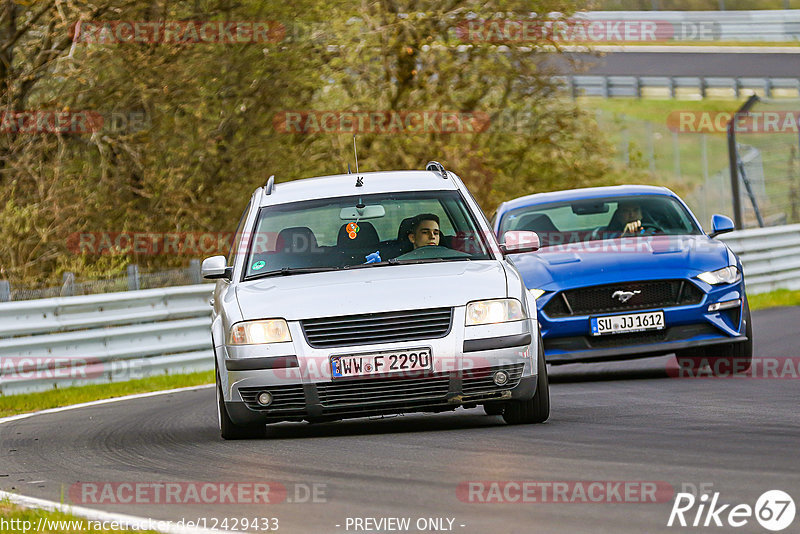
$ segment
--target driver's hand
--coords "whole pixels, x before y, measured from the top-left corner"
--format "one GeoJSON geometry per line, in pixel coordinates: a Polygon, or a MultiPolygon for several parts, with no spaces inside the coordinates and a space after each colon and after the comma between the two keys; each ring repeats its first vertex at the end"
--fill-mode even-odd
{"type": "Polygon", "coordinates": [[[641,220],[638,220],[627,223],[623,230],[622,234],[633,234],[639,232],[642,228],[641,224],[641,220]]]}

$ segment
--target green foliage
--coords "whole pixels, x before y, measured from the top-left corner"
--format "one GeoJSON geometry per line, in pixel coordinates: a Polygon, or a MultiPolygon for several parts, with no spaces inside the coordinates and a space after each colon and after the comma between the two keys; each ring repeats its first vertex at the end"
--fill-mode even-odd
{"type": "MultiPolygon", "coordinates": [[[[617,183],[632,176],[613,162],[612,149],[592,119],[554,87],[546,41],[504,46],[463,41],[454,29],[469,16],[521,18],[532,12],[572,12],[581,5],[573,0],[410,2],[274,2],[209,0],[187,3],[109,0],[87,4],[81,2],[0,7],[17,28],[31,26],[10,48],[12,69],[0,70],[2,108],[14,110],[95,110],[107,119],[100,131],[59,135],[0,133],[0,226],[0,274],[16,285],[57,281],[68,270],[83,278],[123,273],[126,263],[138,263],[143,271],[187,264],[189,257],[124,254],[79,257],[67,245],[80,232],[220,232],[232,230],[251,192],[274,173],[278,181],[344,172],[353,159],[351,133],[285,133],[276,127],[276,118],[290,110],[408,112],[455,112],[491,117],[487,129],[469,133],[405,132],[401,134],[366,132],[357,135],[361,171],[420,168],[432,158],[461,175],[487,212],[504,200],[524,194],[562,188],[617,183]],[[71,43],[68,25],[78,20],[183,20],[278,21],[287,29],[279,42],[222,44],[160,43],[71,43]],[[111,128],[111,116],[122,117],[129,127],[111,128]]],[[[0,29],[0,45],[10,43],[16,33],[0,29]]]]}

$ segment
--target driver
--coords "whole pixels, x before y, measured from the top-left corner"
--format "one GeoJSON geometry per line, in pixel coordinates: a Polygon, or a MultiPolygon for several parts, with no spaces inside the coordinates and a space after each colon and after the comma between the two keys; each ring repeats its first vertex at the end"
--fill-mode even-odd
{"type": "Polygon", "coordinates": [[[428,213],[417,215],[414,219],[408,235],[409,241],[414,245],[414,249],[426,246],[438,246],[440,241],[440,237],[439,216],[428,213]]]}
{"type": "Polygon", "coordinates": [[[618,204],[617,213],[620,221],[624,226],[622,230],[622,235],[629,235],[641,232],[643,228],[642,225],[642,212],[641,207],[636,201],[623,201],[618,204]]]}

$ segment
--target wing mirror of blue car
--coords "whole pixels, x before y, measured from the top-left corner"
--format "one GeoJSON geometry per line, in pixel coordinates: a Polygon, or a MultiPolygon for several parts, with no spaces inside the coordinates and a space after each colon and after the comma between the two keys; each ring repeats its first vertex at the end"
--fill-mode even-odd
{"type": "Polygon", "coordinates": [[[230,280],[232,276],[232,269],[226,265],[226,260],[224,256],[219,255],[204,259],[201,266],[201,274],[204,279],[225,279],[230,280]]]}
{"type": "Polygon", "coordinates": [[[527,231],[508,231],[503,234],[503,242],[500,246],[501,251],[505,254],[516,254],[537,251],[540,247],[540,240],[537,232],[527,231]]]}
{"type": "Polygon", "coordinates": [[[716,214],[712,216],[712,231],[709,235],[709,237],[713,238],[720,234],[734,231],[735,227],[733,221],[728,217],[720,214],[716,214]]]}

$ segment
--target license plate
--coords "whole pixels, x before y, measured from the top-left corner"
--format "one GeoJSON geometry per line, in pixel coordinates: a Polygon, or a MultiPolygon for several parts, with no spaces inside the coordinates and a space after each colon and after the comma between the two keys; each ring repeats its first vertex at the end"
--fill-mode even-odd
{"type": "Polygon", "coordinates": [[[650,330],[660,330],[664,328],[664,316],[663,311],[652,312],[622,315],[595,317],[591,317],[591,332],[593,336],[608,334],[625,333],[636,332],[650,330]]]}
{"type": "Polygon", "coordinates": [[[416,348],[418,349],[398,350],[364,354],[330,356],[331,363],[332,377],[337,378],[416,372],[432,369],[432,354],[430,348],[416,348]]]}

